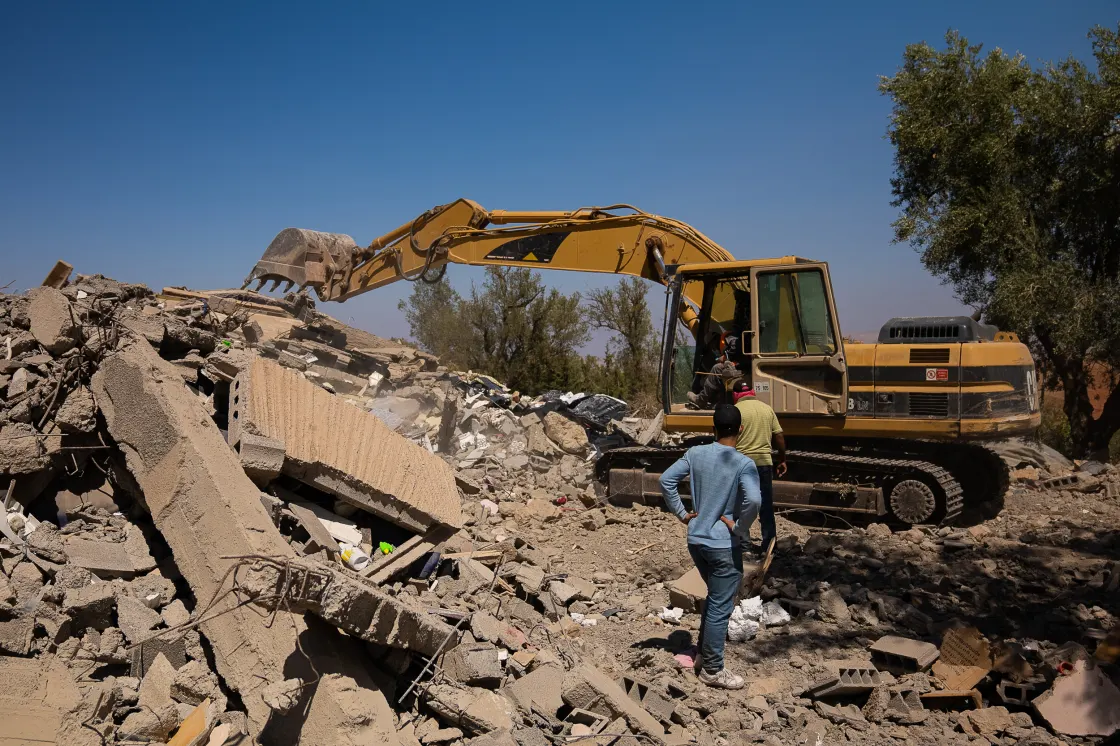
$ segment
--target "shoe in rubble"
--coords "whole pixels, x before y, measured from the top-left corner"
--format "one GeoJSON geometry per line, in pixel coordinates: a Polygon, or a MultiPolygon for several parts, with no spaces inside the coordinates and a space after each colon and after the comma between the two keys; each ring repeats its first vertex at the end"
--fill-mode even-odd
{"type": "Polygon", "coordinates": [[[698,677],[701,682],[710,687],[734,690],[742,689],[745,684],[744,679],[740,676],[733,674],[725,668],[716,673],[711,673],[702,669],[698,677]]]}

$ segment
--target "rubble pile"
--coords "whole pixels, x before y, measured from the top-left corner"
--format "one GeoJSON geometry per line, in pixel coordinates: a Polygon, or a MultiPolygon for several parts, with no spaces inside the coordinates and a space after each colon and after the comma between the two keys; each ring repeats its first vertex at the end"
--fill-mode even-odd
{"type": "Polygon", "coordinates": [[[733,618],[727,665],[747,679],[744,691],[708,690],[692,672],[705,586],[687,556],[681,523],[656,507],[610,505],[591,473],[597,452],[661,439],[660,421],[632,418],[618,399],[555,392],[529,400],[486,376],[448,371],[429,355],[350,327],[321,313],[305,295],[272,298],[245,291],[150,290],[96,276],[76,275],[61,262],[39,289],[0,297],[0,533],[0,653],[2,740],[72,744],[170,743],[542,745],[556,743],[738,744],[925,743],[1051,744],[1096,742],[1120,728],[1114,666],[1120,650],[1116,603],[1120,472],[1096,463],[1075,468],[1020,444],[1005,453],[1018,480],[1001,517],[971,527],[898,530],[885,524],[814,528],[779,518],[779,548],[768,574],[753,564],[733,618]]]}

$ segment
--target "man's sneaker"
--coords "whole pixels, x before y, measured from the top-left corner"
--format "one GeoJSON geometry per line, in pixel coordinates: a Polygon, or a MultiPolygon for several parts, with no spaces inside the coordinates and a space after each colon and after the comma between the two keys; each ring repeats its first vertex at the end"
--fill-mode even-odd
{"type": "Polygon", "coordinates": [[[701,682],[710,687],[734,690],[742,689],[745,684],[744,679],[740,676],[731,673],[725,668],[716,673],[711,673],[702,669],[698,677],[701,682]]]}

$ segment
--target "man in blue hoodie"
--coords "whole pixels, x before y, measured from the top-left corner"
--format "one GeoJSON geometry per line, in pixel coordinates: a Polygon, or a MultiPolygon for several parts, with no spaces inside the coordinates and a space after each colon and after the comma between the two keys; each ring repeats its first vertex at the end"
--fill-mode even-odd
{"type": "Polygon", "coordinates": [[[701,622],[700,637],[701,668],[698,679],[708,686],[740,690],[744,685],[743,677],[728,672],[724,666],[724,651],[729,621],[743,575],[741,543],[759,512],[761,501],[758,472],[754,462],[735,448],[742,425],[741,414],[733,405],[717,405],[714,415],[716,442],[691,448],[663,474],[660,481],[663,497],[669,510],[687,525],[688,550],[707,586],[707,596],[701,622]],[[678,492],[678,483],[687,476],[690,480],[693,512],[686,512],[678,492]]]}

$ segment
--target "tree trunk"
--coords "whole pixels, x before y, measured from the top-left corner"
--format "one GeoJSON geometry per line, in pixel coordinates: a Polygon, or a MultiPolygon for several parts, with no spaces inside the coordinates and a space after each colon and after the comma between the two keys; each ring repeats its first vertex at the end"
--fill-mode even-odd
{"type": "Polygon", "coordinates": [[[1088,441],[1088,450],[1092,452],[1108,448],[1110,440],[1120,428],[1120,386],[1114,386],[1109,395],[1103,407],[1100,417],[1092,421],[1088,441]]]}

